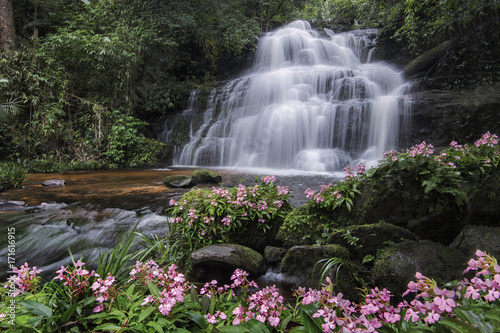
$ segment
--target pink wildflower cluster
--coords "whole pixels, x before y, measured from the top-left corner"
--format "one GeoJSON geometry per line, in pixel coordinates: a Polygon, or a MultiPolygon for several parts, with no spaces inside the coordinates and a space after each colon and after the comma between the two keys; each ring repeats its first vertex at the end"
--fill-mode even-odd
{"type": "Polygon", "coordinates": [[[204,316],[210,324],[216,324],[220,321],[216,318],[220,318],[218,319],[223,320],[227,319],[227,315],[224,312],[220,311],[216,311],[214,315],[208,314],[207,314],[204,316]]]}
{"type": "Polygon", "coordinates": [[[485,253],[483,251],[477,250],[476,252],[477,260],[471,259],[469,260],[467,269],[464,272],[464,274],[470,271],[478,271],[474,277],[469,282],[466,278],[463,282],[462,288],[467,288],[463,296],[468,299],[472,297],[473,301],[482,297],[489,302],[494,302],[500,298],[500,265],[498,264],[496,259],[485,253]]]}
{"type": "Polygon", "coordinates": [[[99,277],[96,282],[92,284],[91,288],[94,292],[94,296],[96,297],[96,301],[100,304],[93,309],[94,314],[102,311],[104,307],[103,303],[107,301],[111,296],[116,287],[114,284],[116,278],[109,273],[105,280],[103,280],[99,277]]]}
{"type": "Polygon", "coordinates": [[[489,131],[482,136],[482,138],[475,142],[476,147],[479,147],[484,145],[492,147],[493,146],[497,144],[498,144],[498,136],[495,134],[491,134],[489,131]]]}
{"type": "Polygon", "coordinates": [[[95,271],[90,272],[84,268],[85,263],[79,260],[74,264],[74,268],[67,268],[63,266],[55,273],[59,274],[53,279],[64,281],[63,285],[67,286],[70,292],[70,298],[73,299],[79,294],[81,293],[85,294],[90,284],[89,279],[93,277],[100,277],[95,271]]]}
{"type": "MultiPolygon", "coordinates": [[[[205,295],[209,298],[210,298],[215,295],[221,295],[228,291],[231,287],[229,285],[225,285],[220,287],[217,284],[217,280],[212,280],[211,282],[207,282],[200,290],[200,295],[205,295]]],[[[232,294],[232,289],[231,292],[232,294]]]]}
{"type": "Polygon", "coordinates": [[[305,193],[307,198],[313,198],[317,205],[325,201],[325,196],[329,196],[336,197],[336,199],[340,199],[342,196],[338,190],[336,190],[331,193],[329,193],[330,189],[334,186],[330,183],[329,185],[320,185],[320,191],[316,192],[312,190],[309,188],[303,193],[305,193]]]}
{"type": "Polygon", "coordinates": [[[170,224],[179,224],[185,221],[191,230],[201,236],[201,243],[212,242],[212,239],[219,239],[224,232],[229,230],[238,225],[238,219],[245,218],[239,222],[249,223],[248,221],[263,223],[275,216],[280,214],[280,210],[288,199],[291,193],[290,189],[286,186],[276,186],[275,183],[277,181],[274,175],[262,177],[262,183],[251,186],[246,186],[240,183],[236,188],[230,189],[213,187],[207,195],[199,189],[197,193],[203,204],[188,208],[189,203],[185,200],[183,206],[173,198],[169,201],[170,206],[169,210],[172,215],[169,219],[170,224]]]}
{"type": "Polygon", "coordinates": [[[345,175],[343,180],[346,181],[353,178],[357,177],[359,175],[365,174],[366,172],[366,166],[361,163],[359,163],[356,167],[352,168],[349,165],[345,166],[344,171],[345,175]]]}
{"type": "Polygon", "coordinates": [[[390,151],[385,152],[381,161],[392,160],[390,161],[395,162],[397,159],[398,152],[394,150],[390,150],[390,151]]]}
{"type": "Polygon", "coordinates": [[[176,304],[184,301],[184,296],[191,287],[189,286],[189,282],[186,282],[184,275],[176,271],[177,267],[175,265],[171,265],[166,272],[156,264],[153,260],[149,260],[148,262],[144,263],[137,261],[134,268],[129,273],[131,277],[129,281],[137,280],[141,282],[145,285],[152,283],[156,285],[160,290],[163,289],[158,296],[148,295],[143,301],[141,305],[145,305],[149,303],[158,304],[158,309],[164,316],[168,315],[176,304]]]}
{"type": "Polygon", "coordinates": [[[268,322],[273,327],[277,327],[280,322],[280,317],[281,313],[285,308],[283,304],[283,297],[279,294],[279,290],[274,286],[269,286],[253,294],[249,298],[250,302],[248,308],[243,307],[241,304],[231,312],[236,316],[233,321],[233,325],[237,325],[243,322],[246,322],[254,318],[263,323],[268,322]]]}
{"type": "Polygon", "coordinates": [[[258,288],[257,284],[253,281],[249,281],[248,278],[249,274],[245,271],[241,269],[236,269],[233,273],[230,279],[234,282],[230,285],[232,289],[240,287],[241,288],[246,292],[250,286],[251,287],[258,288]]]}
{"type": "Polygon", "coordinates": [[[409,321],[416,322],[422,319],[426,324],[432,324],[438,321],[443,313],[450,313],[457,305],[455,300],[456,292],[445,289],[441,289],[437,287],[437,283],[433,280],[417,272],[415,275],[417,282],[411,281],[408,285],[408,290],[402,295],[404,296],[410,293],[417,293],[414,300],[409,303],[405,301],[398,306],[406,309],[404,320],[409,321]]]}
{"type": "Polygon", "coordinates": [[[390,302],[392,295],[390,291],[386,289],[380,290],[376,287],[370,290],[370,292],[365,295],[365,300],[364,304],[360,306],[359,312],[363,315],[367,316],[370,315],[376,315],[376,317],[371,320],[370,323],[373,327],[378,328],[382,326],[382,322],[387,323],[397,323],[401,318],[401,314],[400,316],[401,309],[390,304],[390,302]]]}
{"type": "Polygon", "coordinates": [[[313,314],[313,318],[322,318],[325,323],[321,325],[323,332],[330,333],[338,331],[347,332],[375,332],[375,329],[381,326],[380,322],[376,317],[370,320],[363,314],[358,314],[356,305],[348,300],[344,299],[341,293],[333,295],[333,285],[330,279],[326,278],[327,284],[320,291],[312,289],[307,291],[303,288],[299,288],[296,292],[296,296],[302,299],[301,304],[306,306],[310,304],[319,304],[319,309],[313,314]]]}
{"type": "Polygon", "coordinates": [[[16,273],[18,275],[13,275],[8,278],[7,282],[3,287],[10,290],[9,295],[11,297],[16,297],[20,294],[30,291],[36,292],[36,288],[40,278],[36,276],[42,270],[38,270],[36,266],[30,270],[27,262],[18,268],[13,266],[12,272],[16,273]]]}
{"type": "Polygon", "coordinates": [[[262,177],[262,181],[265,183],[274,183],[276,181],[276,177],[273,175],[267,175],[269,176],[262,177]]]}
{"type": "Polygon", "coordinates": [[[413,157],[418,156],[416,155],[429,156],[431,155],[435,152],[431,149],[435,148],[432,146],[434,145],[428,144],[424,141],[423,142],[410,148],[407,152],[409,154],[413,157]]]}

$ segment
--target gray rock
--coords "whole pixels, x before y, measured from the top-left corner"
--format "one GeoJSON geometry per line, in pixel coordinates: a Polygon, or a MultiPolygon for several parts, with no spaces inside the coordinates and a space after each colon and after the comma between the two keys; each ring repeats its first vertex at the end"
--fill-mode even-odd
{"type": "Polygon", "coordinates": [[[218,245],[210,245],[197,250],[191,253],[191,262],[195,271],[197,266],[208,266],[213,265],[219,267],[222,265],[231,267],[233,269],[239,268],[244,270],[253,275],[259,275],[264,274],[266,269],[263,256],[257,252],[247,247],[236,244],[222,244],[218,245]]]}
{"type": "Polygon", "coordinates": [[[408,283],[415,280],[415,273],[418,272],[436,281],[440,287],[445,283],[463,277],[462,273],[466,266],[468,258],[459,250],[453,248],[429,241],[407,241],[393,245],[383,250],[376,258],[373,269],[374,283],[380,288],[387,288],[395,295],[401,295],[406,291],[408,283]]]}
{"type": "Polygon", "coordinates": [[[192,180],[192,177],[184,175],[176,175],[172,176],[168,176],[163,179],[163,183],[168,186],[178,188],[185,188],[194,186],[194,184],[192,180]]]}
{"type": "Polygon", "coordinates": [[[65,184],[65,180],[61,179],[50,179],[52,180],[47,180],[43,182],[42,183],[43,186],[53,186],[51,187],[60,186],[64,186],[65,184]]]}
{"type": "Polygon", "coordinates": [[[475,258],[475,254],[476,250],[480,250],[489,254],[497,258],[500,258],[500,227],[491,227],[475,225],[470,225],[465,227],[460,235],[456,237],[456,238],[450,246],[454,247],[460,250],[469,258],[475,258]]]}

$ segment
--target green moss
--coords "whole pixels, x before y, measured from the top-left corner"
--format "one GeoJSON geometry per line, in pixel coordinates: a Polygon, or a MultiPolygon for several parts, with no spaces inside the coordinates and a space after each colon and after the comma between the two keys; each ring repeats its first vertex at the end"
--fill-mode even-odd
{"type": "Polygon", "coordinates": [[[217,184],[222,182],[222,177],[218,174],[214,172],[204,169],[198,169],[193,172],[192,177],[193,181],[197,184],[208,183],[213,183],[217,184]]]}
{"type": "Polygon", "coordinates": [[[355,257],[360,260],[365,256],[369,254],[376,255],[378,250],[392,244],[398,243],[404,240],[416,240],[416,236],[407,229],[383,222],[364,225],[355,225],[338,229],[333,232],[328,239],[327,243],[332,244],[339,244],[348,248],[355,257]],[[349,241],[350,238],[345,235],[349,232],[350,237],[355,237],[357,239],[354,243],[349,241]]]}

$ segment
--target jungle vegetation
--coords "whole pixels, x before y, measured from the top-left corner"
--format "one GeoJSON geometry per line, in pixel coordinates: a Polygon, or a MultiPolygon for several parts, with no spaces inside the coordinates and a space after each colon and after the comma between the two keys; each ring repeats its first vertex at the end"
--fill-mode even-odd
{"type": "Polygon", "coordinates": [[[498,67],[495,54],[499,47],[499,0],[229,0],[0,0],[0,161],[21,161],[31,171],[45,172],[70,169],[137,166],[154,163],[165,154],[166,145],[156,140],[159,129],[157,120],[182,109],[188,93],[195,87],[205,86],[234,74],[250,65],[259,35],[296,19],[311,20],[318,27],[328,27],[338,31],[367,27],[378,27],[413,57],[447,40],[453,40],[453,44],[435,67],[436,75],[469,76],[473,73],[484,73],[474,79],[490,82],[497,79],[498,67]]]}

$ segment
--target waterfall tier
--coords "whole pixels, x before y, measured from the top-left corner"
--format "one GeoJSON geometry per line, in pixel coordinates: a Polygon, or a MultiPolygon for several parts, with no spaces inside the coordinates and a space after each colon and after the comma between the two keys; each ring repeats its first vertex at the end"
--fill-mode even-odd
{"type": "Polygon", "coordinates": [[[400,134],[409,117],[408,106],[403,94],[405,82],[400,72],[385,64],[370,62],[370,50],[374,45],[374,40],[369,37],[375,31],[335,34],[329,30],[323,36],[304,21],[297,21],[267,34],[260,41],[252,70],[222,87],[212,91],[203,114],[203,125],[192,133],[189,141],[174,157],[174,163],[178,165],[295,169],[307,171],[337,171],[358,159],[373,160],[382,157],[384,151],[399,148],[400,134]]]}

